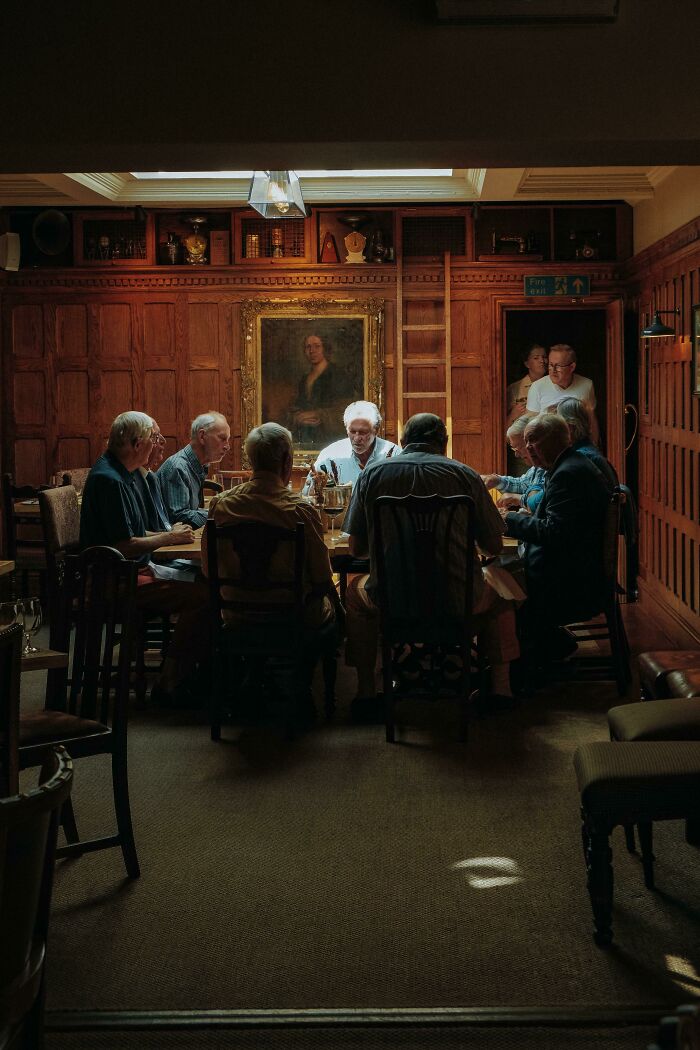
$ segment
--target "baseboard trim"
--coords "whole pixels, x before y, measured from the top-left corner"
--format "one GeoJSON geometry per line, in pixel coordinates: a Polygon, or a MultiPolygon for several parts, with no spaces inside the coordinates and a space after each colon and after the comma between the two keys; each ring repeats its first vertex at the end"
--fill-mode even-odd
{"type": "Polygon", "coordinates": [[[50,1032],[156,1030],[303,1028],[366,1028],[449,1027],[477,1028],[492,1027],[602,1028],[657,1024],[662,1016],[673,1012],[676,1004],[660,1003],[656,1005],[609,1007],[602,1006],[541,1008],[515,1007],[431,1008],[255,1010],[111,1011],[69,1010],[49,1011],[46,1016],[46,1029],[50,1032]]]}
{"type": "Polygon", "coordinates": [[[654,587],[647,584],[641,577],[638,581],[640,599],[650,602],[649,614],[666,633],[670,634],[678,648],[693,648],[700,645],[700,636],[682,616],[664,602],[662,597],[655,591],[654,587]]]}

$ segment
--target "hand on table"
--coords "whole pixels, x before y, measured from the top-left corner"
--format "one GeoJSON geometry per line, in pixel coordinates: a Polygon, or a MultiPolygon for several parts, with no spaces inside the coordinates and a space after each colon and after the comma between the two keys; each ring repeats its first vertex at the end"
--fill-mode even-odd
{"type": "Polygon", "coordinates": [[[521,499],[519,495],[510,494],[502,496],[498,499],[497,504],[499,510],[517,510],[521,509],[521,499]]]}
{"type": "Polygon", "coordinates": [[[501,476],[497,474],[486,474],[481,476],[482,480],[485,486],[490,489],[495,487],[500,482],[501,476]]]}
{"type": "Polygon", "coordinates": [[[188,524],[179,522],[174,524],[169,536],[169,542],[173,545],[187,544],[194,542],[195,536],[194,529],[188,524]]]}

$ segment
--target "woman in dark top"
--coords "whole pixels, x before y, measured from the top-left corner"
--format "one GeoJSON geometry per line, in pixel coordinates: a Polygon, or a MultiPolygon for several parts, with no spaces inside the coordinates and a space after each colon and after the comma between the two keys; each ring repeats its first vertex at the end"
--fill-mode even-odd
{"type": "Polygon", "coordinates": [[[611,490],[620,483],[613,466],[594,443],[591,436],[591,416],[590,411],[584,403],[575,398],[570,397],[564,399],[557,404],[557,412],[567,424],[570,436],[572,449],[590,460],[600,472],[611,490]]]}
{"type": "Polygon", "coordinates": [[[323,338],[316,334],[311,334],[305,339],[304,352],[311,366],[309,372],[300,379],[296,399],[290,410],[290,427],[295,441],[300,447],[319,449],[343,434],[342,414],[346,404],[346,392],[339,390],[341,377],[335,365],[327,359],[323,338]]]}

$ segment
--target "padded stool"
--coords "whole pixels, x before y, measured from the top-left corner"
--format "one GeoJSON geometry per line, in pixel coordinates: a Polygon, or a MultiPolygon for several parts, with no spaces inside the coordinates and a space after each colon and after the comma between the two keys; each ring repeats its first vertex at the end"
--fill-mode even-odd
{"type": "Polygon", "coordinates": [[[691,668],[700,668],[700,650],[658,650],[643,653],[639,655],[638,661],[642,699],[657,699],[669,697],[674,694],[668,692],[667,675],[673,671],[691,668]]]}
{"type": "Polygon", "coordinates": [[[611,739],[617,741],[635,742],[642,741],[662,741],[700,740],[700,697],[693,699],[672,699],[643,703],[633,703],[613,707],[608,712],[608,721],[611,739]]]}
{"type": "Polygon", "coordinates": [[[612,909],[613,887],[612,853],[609,838],[615,825],[639,825],[645,886],[654,889],[652,841],[652,821],[690,818],[696,822],[700,817],[700,742],[690,741],[596,742],[579,747],[574,756],[574,766],[581,798],[582,834],[588,888],[594,919],[594,940],[598,946],[608,946],[612,941],[612,909]]]}
{"type": "Polygon", "coordinates": [[[676,698],[687,698],[700,697],[700,667],[681,670],[677,670],[670,673],[667,677],[669,696],[676,698]]]}

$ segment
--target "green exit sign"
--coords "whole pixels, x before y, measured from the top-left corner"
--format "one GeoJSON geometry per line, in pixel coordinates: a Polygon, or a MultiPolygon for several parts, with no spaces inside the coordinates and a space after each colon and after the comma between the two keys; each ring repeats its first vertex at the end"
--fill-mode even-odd
{"type": "Polygon", "coordinates": [[[524,294],[528,297],[554,297],[558,296],[583,297],[590,295],[590,277],[586,275],[545,275],[541,276],[524,276],[524,294]]]}

